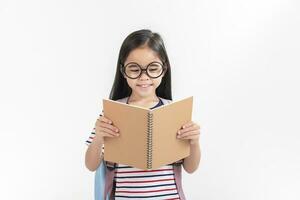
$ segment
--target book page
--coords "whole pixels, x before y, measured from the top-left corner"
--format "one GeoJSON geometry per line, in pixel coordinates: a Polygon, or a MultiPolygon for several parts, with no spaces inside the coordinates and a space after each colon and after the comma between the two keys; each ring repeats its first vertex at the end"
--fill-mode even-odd
{"type": "Polygon", "coordinates": [[[189,97],[182,100],[178,101],[153,109],[153,150],[152,155],[153,159],[152,164],[152,168],[157,168],[164,165],[172,163],[188,156],[190,152],[190,146],[188,140],[183,140],[177,139],[177,131],[187,122],[191,121],[192,115],[192,111],[193,97],[189,97]]]}
{"type": "Polygon", "coordinates": [[[147,117],[148,109],[142,108],[124,103],[110,100],[103,99],[103,104],[104,116],[110,119],[113,123],[119,130],[120,136],[112,138],[105,137],[105,147],[104,160],[136,167],[142,169],[146,169],[147,165],[147,145],[146,147],[147,139],[147,117]]]}

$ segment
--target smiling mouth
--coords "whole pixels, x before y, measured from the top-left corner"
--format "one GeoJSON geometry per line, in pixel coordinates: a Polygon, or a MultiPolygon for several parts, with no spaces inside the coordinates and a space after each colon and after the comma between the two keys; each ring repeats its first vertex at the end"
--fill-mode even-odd
{"type": "Polygon", "coordinates": [[[146,88],[152,86],[154,84],[138,84],[137,86],[139,87],[146,88]]]}

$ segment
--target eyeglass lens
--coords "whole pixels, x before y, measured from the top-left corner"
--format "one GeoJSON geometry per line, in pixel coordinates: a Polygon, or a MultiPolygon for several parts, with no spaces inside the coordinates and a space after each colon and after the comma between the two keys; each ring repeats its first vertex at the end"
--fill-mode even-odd
{"type": "MultiPolygon", "coordinates": [[[[129,63],[129,64],[125,66],[125,72],[128,77],[133,78],[137,78],[142,72],[142,68],[136,63],[129,63]]],[[[150,63],[147,67],[147,73],[150,77],[155,78],[161,75],[163,71],[163,67],[162,64],[158,63],[154,62],[156,63],[150,63]]]]}

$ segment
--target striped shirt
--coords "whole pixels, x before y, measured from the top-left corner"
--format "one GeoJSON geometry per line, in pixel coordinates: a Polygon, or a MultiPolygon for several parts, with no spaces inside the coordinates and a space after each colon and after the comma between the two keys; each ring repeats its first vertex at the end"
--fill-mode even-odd
{"type": "MultiPolygon", "coordinates": [[[[114,178],[115,184],[115,200],[132,199],[163,200],[180,200],[177,189],[175,181],[173,165],[171,164],[152,170],[144,170],[121,164],[116,164],[116,174],[114,178]]],[[[92,141],[95,136],[95,127],[86,141],[87,145],[91,144],[92,141]]],[[[159,103],[150,109],[152,109],[160,106],[164,104],[161,99],[160,99],[159,103]]],[[[101,151],[104,153],[104,146],[101,151]]]]}
{"type": "Polygon", "coordinates": [[[117,164],[116,170],[115,181],[116,185],[115,194],[115,200],[132,199],[145,199],[154,200],[179,199],[179,197],[175,183],[173,165],[168,165],[152,170],[143,170],[139,169],[129,166],[121,164],[117,164]]]}
{"type": "MultiPolygon", "coordinates": [[[[93,128],[93,130],[91,132],[89,137],[85,142],[85,143],[88,147],[92,142],[95,136],[95,128],[93,128]]],[[[104,153],[104,144],[102,147],[102,151],[101,151],[103,155],[104,153]]]]}

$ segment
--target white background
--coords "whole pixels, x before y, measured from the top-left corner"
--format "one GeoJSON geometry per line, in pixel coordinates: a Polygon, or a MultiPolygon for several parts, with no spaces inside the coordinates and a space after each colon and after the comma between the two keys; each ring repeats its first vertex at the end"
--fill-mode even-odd
{"type": "Polygon", "coordinates": [[[299,186],[300,182],[300,141],[299,114],[300,110],[299,79],[300,27],[299,0],[251,0],[159,1],[104,1],[88,0],[82,1],[60,0],[45,1],[33,0],[1,0],[0,5],[0,102],[1,137],[0,148],[0,199],[7,200],[25,199],[30,200],[74,200],[93,199],[94,174],[84,167],[85,142],[101,110],[101,100],[108,97],[114,77],[119,48],[124,38],[133,31],[143,28],[148,28],[161,34],[165,42],[172,69],[172,88],[174,100],[190,95],[194,96],[193,120],[201,125],[201,142],[202,157],[200,166],[194,174],[183,173],[183,185],[187,200],[300,200],[299,186]]]}

